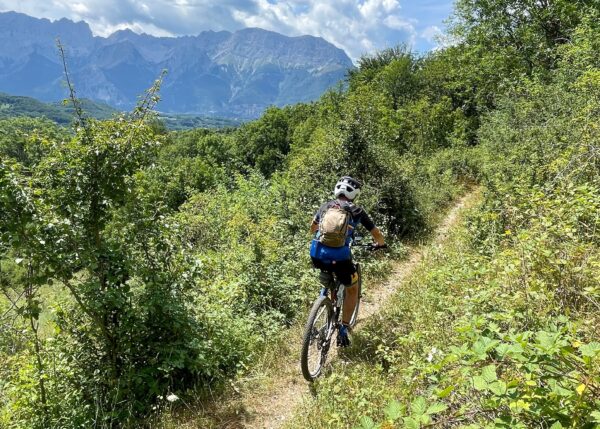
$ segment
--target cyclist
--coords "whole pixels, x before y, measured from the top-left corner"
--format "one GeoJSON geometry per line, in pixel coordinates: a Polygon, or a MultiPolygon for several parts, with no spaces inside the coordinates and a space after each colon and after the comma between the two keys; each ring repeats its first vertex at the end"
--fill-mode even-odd
{"type": "Polygon", "coordinates": [[[350,345],[348,334],[349,323],[358,299],[358,284],[359,280],[357,270],[352,260],[350,245],[355,227],[361,224],[370,232],[375,242],[374,248],[386,247],[382,233],[375,225],[364,209],[354,204],[354,201],[360,193],[361,183],[349,176],[343,176],[336,184],[333,191],[335,199],[324,203],[315,214],[309,231],[316,234],[311,244],[310,254],[314,267],[321,270],[320,281],[325,286],[329,285],[332,279],[332,272],[336,275],[338,279],[345,287],[346,292],[342,312],[342,323],[338,337],[338,346],[345,347],[350,345]]]}

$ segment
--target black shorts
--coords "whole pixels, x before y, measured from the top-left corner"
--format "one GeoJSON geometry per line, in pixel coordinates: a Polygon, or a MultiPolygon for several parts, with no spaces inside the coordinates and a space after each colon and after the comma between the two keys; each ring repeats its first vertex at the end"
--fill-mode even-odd
{"type": "Polygon", "coordinates": [[[337,261],[334,263],[325,263],[320,260],[315,258],[311,258],[313,263],[314,267],[323,271],[334,273],[339,281],[346,286],[350,286],[352,282],[352,277],[357,271],[356,267],[352,260],[337,261]]]}

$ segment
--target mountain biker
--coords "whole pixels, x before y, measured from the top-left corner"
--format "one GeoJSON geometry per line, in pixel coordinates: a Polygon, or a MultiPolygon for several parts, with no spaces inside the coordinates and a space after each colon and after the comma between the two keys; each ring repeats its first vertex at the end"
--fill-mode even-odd
{"type": "Polygon", "coordinates": [[[361,183],[349,176],[343,176],[336,184],[334,188],[335,199],[327,202],[322,205],[314,216],[310,229],[310,233],[316,233],[311,245],[310,254],[314,267],[321,270],[320,281],[325,286],[329,285],[332,279],[332,272],[336,275],[338,279],[345,287],[346,292],[342,312],[342,323],[338,337],[338,346],[347,347],[350,343],[348,336],[349,323],[358,299],[358,287],[359,279],[357,269],[353,262],[350,247],[353,231],[361,223],[371,234],[375,242],[374,248],[380,248],[385,247],[385,241],[381,232],[375,225],[364,209],[354,204],[354,201],[360,193],[361,183]],[[344,234],[340,237],[334,234],[344,234]]]}

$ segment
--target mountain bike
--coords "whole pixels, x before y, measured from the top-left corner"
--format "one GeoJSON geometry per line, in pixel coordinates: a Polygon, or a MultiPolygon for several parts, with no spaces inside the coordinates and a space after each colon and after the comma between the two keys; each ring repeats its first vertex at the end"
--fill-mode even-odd
{"type": "MultiPolygon", "coordinates": [[[[319,297],[314,302],[307,321],[304,332],[301,353],[301,367],[304,378],[308,381],[314,381],[320,374],[325,364],[332,340],[335,335],[339,335],[345,290],[344,286],[333,274],[331,283],[322,287],[319,297]]],[[[355,263],[359,278],[358,285],[358,296],[356,305],[350,320],[350,329],[356,325],[362,291],[362,279],[360,263],[355,263]]],[[[359,244],[360,238],[355,238],[352,246],[366,247],[372,250],[377,249],[371,244],[359,244]]]]}

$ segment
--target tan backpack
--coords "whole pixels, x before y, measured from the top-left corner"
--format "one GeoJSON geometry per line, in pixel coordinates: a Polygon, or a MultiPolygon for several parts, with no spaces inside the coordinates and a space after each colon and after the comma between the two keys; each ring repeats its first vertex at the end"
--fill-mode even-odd
{"type": "Polygon", "coordinates": [[[319,241],[323,244],[330,247],[341,247],[345,245],[350,218],[350,213],[346,210],[338,205],[335,205],[327,209],[323,215],[319,225],[319,241]]]}

